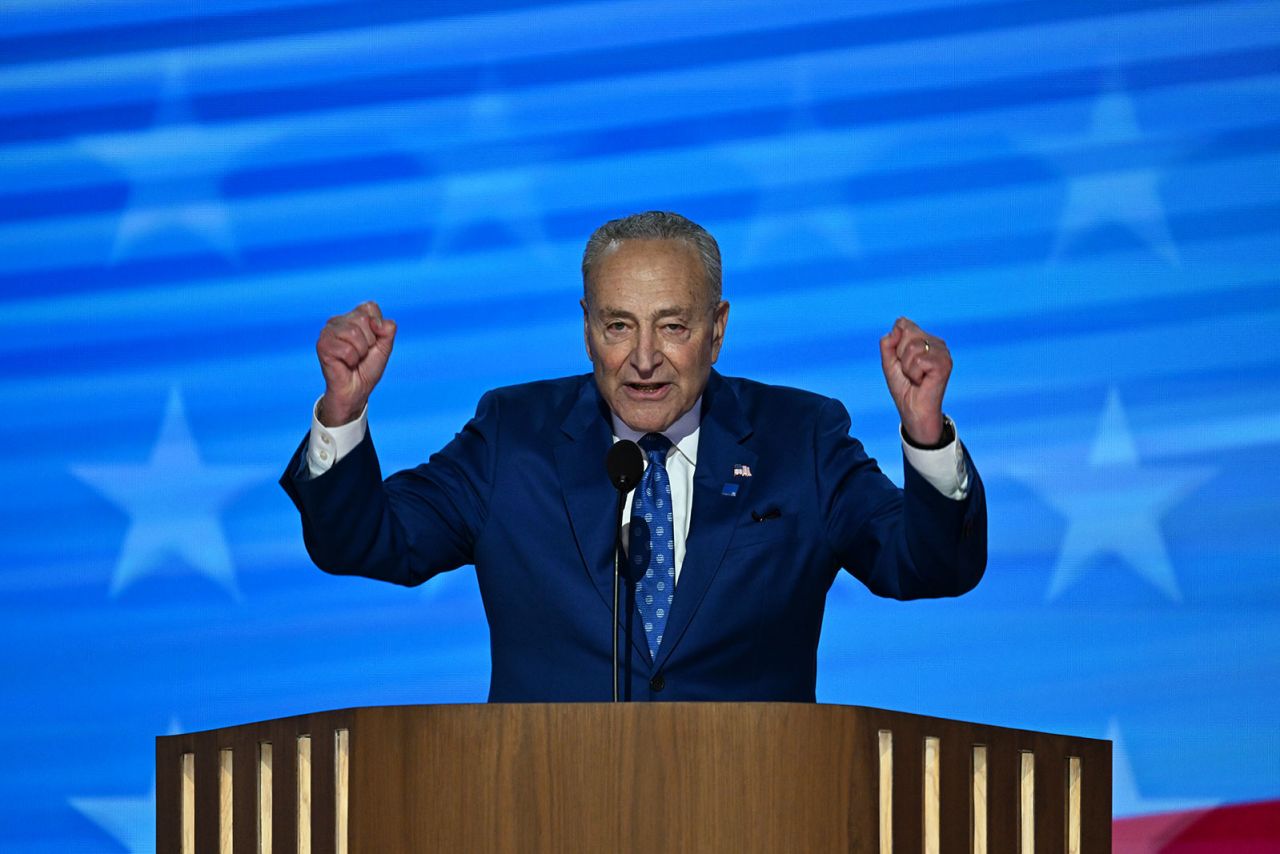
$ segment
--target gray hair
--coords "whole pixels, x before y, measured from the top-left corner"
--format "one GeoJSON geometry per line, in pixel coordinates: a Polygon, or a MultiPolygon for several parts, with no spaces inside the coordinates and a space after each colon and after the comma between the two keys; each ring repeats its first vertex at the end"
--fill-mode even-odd
{"type": "Polygon", "coordinates": [[[714,237],[701,226],[678,213],[661,211],[647,211],[612,220],[598,227],[586,243],[582,263],[583,290],[589,298],[592,269],[601,258],[624,240],[681,240],[697,251],[704,271],[706,288],[713,308],[720,304],[722,272],[720,250],[714,237]]]}

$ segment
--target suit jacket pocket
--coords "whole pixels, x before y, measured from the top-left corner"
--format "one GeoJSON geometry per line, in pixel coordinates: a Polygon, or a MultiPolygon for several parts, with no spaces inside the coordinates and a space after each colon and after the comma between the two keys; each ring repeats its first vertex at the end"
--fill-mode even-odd
{"type": "Polygon", "coordinates": [[[728,546],[729,550],[744,547],[783,542],[795,538],[796,518],[785,513],[777,517],[756,521],[750,519],[737,527],[728,546]]]}

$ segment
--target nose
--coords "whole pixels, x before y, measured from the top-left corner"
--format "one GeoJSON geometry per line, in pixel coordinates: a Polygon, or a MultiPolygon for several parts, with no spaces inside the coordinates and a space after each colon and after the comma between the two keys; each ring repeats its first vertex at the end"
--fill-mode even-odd
{"type": "Polygon", "coordinates": [[[662,354],[658,344],[657,337],[653,330],[645,328],[641,328],[636,339],[636,345],[631,352],[630,361],[633,368],[640,376],[646,378],[651,375],[662,362],[662,354]]]}

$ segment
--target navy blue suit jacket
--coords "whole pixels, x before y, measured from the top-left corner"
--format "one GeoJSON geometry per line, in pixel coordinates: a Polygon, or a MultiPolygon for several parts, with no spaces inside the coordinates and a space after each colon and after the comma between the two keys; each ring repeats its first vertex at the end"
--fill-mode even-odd
{"type": "MultiPolygon", "coordinates": [[[[849,417],[840,402],[802,391],[712,374],[705,392],[686,552],[661,648],[652,661],[633,605],[624,601],[619,643],[623,694],[631,699],[814,701],[816,654],[827,592],[843,566],[877,595],[902,599],[959,595],[978,583],[987,562],[984,490],[971,460],[968,499],[949,500],[905,465],[905,490],[894,487],[849,433],[849,417]],[[749,478],[733,473],[739,465],[750,468],[749,478]]],[[[474,563],[491,633],[491,701],[601,701],[610,699],[612,567],[616,497],[602,465],[612,440],[610,416],[590,374],[493,390],[481,399],[475,417],[429,462],[383,480],[370,437],[319,479],[298,478],[305,440],[281,480],[301,513],[307,550],[321,569],[415,586],[442,571],[474,563]]]]}

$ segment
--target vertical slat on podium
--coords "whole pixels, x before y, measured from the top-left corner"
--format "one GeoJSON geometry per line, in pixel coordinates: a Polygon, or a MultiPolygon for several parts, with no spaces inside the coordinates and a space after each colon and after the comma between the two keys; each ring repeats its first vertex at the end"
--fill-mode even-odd
{"type": "Polygon", "coordinates": [[[334,766],[335,798],[335,854],[348,854],[350,835],[350,781],[351,777],[350,754],[350,729],[344,726],[334,730],[335,758],[334,766]]]}
{"type": "Polygon", "coordinates": [[[1019,805],[1018,842],[1020,854],[1035,854],[1035,840],[1034,835],[1036,812],[1035,805],[1035,755],[1032,750],[1019,750],[1020,769],[1019,774],[1019,805]]]}
{"type": "Polygon", "coordinates": [[[1083,854],[1080,846],[1081,838],[1080,768],[1078,756],[1069,755],[1067,762],[1067,779],[1066,783],[1067,793],[1067,825],[1065,854],[1083,854]]]}
{"type": "Polygon", "coordinates": [[[943,734],[940,759],[941,777],[941,800],[940,831],[942,850],[945,854],[969,854],[972,750],[972,738],[964,738],[961,727],[950,726],[940,730],[943,734]]]}
{"type": "Polygon", "coordinates": [[[232,748],[220,747],[219,754],[219,854],[234,854],[232,834],[234,823],[233,806],[232,802],[235,786],[233,762],[234,757],[232,748]]]}
{"type": "Polygon", "coordinates": [[[939,739],[940,756],[938,760],[938,790],[940,794],[940,813],[938,817],[938,827],[943,854],[959,853],[969,854],[969,756],[971,739],[967,739],[962,729],[940,720],[932,729],[939,739]]]}
{"type": "Polygon", "coordinates": [[[295,830],[296,836],[294,850],[299,854],[311,854],[312,771],[311,751],[312,737],[308,731],[297,736],[297,754],[295,766],[295,830]]]}
{"type": "Polygon", "coordinates": [[[257,745],[258,751],[257,808],[256,812],[257,850],[258,854],[274,854],[273,837],[273,793],[274,743],[260,737],[257,745]]]}
{"type": "Polygon", "coordinates": [[[922,794],[922,849],[925,854],[941,854],[940,820],[941,804],[941,738],[935,735],[925,737],[923,741],[922,794]]]}
{"type": "Polygon", "coordinates": [[[989,854],[989,794],[988,739],[973,742],[970,752],[970,808],[969,849],[972,854],[989,854]]]}
{"type": "Polygon", "coordinates": [[[892,854],[895,842],[893,831],[894,751],[894,739],[892,730],[882,729],[876,731],[877,744],[874,754],[877,758],[877,812],[878,844],[877,849],[878,854],[892,854]]]}
{"type": "Polygon", "coordinates": [[[893,730],[876,730],[876,749],[872,754],[876,759],[876,789],[877,793],[876,814],[876,823],[878,839],[877,854],[893,854],[893,730]]]}
{"type": "Polygon", "coordinates": [[[181,854],[194,854],[196,845],[195,838],[195,777],[196,755],[192,749],[181,753],[180,798],[180,830],[179,845],[181,854]]]}

